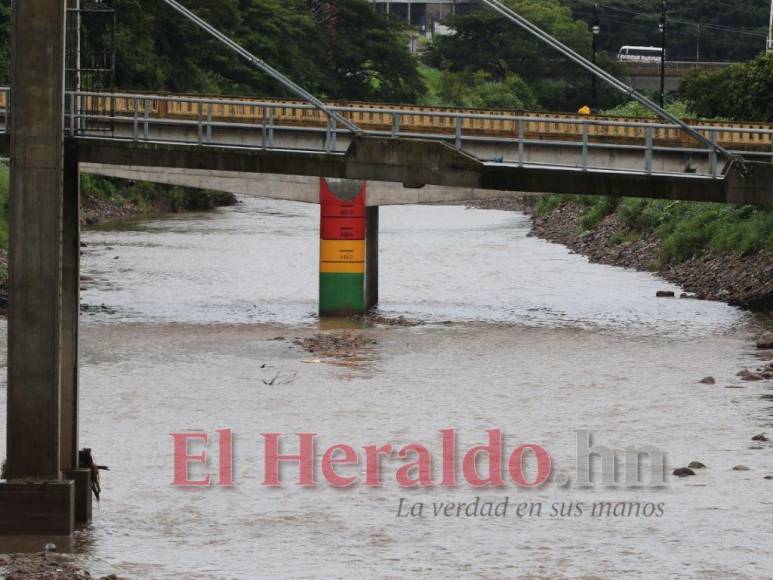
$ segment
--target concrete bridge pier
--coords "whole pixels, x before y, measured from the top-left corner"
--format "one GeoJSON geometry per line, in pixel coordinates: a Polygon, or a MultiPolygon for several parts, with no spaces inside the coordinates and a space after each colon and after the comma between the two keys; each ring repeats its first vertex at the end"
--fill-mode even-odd
{"type": "Polygon", "coordinates": [[[84,523],[92,520],[91,470],[79,468],[79,344],[80,286],[80,176],[77,147],[73,142],[65,143],[62,226],[62,288],[61,349],[60,366],[61,370],[60,443],[60,462],[64,478],[75,482],[75,523],[84,523]]]}
{"type": "Polygon", "coordinates": [[[77,468],[77,348],[72,348],[72,335],[77,332],[76,298],[72,291],[78,263],[71,252],[77,242],[77,198],[72,196],[73,184],[77,192],[77,163],[69,156],[67,179],[70,191],[66,208],[63,126],[64,86],[65,0],[29,0],[13,2],[12,77],[11,197],[8,338],[7,457],[7,480],[0,481],[0,534],[23,534],[70,535],[75,521],[75,483],[63,475],[63,469],[77,468]],[[63,255],[63,214],[69,222],[64,235],[70,245],[63,255]],[[63,287],[63,263],[69,274],[63,287]],[[62,344],[70,346],[63,354],[62,344]]]}
{"type": "Polygon", "coordinates": [[[365,271],[365,309],[369,310],[377,306],[379,299],[379,206],[366,206],[366,213],[365,271]]]}
{"type": "Polygon", "coordinates": [[[357,180],[320,178],[320,196],[319,194],[321,222],[320,259],[319,313],[321,317],[343,317],[362,314],[378,302],[378,207],[366,207],[367,182],[357,180]]]}

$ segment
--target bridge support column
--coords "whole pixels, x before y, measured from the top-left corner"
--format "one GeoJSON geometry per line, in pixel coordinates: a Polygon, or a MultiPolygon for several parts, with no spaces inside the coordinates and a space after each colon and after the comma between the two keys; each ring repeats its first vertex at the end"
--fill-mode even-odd
{"type": "Polygon", "coordinates": [[[80,179],[76,145],[69,143],[65,145],[64,169],[62,287],[61,352],[61,398],[60,421],[61,434],[60,457],[61,468],[66,478],[75,482],[75,523],[84,523],[91,520],[92,510],[91,469],[79,469],[79,329],[80,307],[80,179]]]}
{"type": "Polygon", "coordinates": [[[0,485],[0,533],[23,534],[70,534],[74,524],[74,483],[61,480],[61,366],[62,267],[63,149],[65,0],[27,0],[13,2],[11,186],[11,210],[8,335],[7,456],[7,481],[0,485]]]}
{"type": "Polygon", "coordinates": [[[367,308],[365,286],[366,238],[366,209],[365,205],[366,189],[365,182],[352,180],[320,179],[321,234],[320,255],[319,313],[321,317],[343,317],[364,313],[367,308]]]}
{"type": "Polygon", "coordinates": [[[366,208],[366,242],[365,271],[365,303],[366,311],[378,305],[379,295],[379,206],[370,206],[366,208]]]}

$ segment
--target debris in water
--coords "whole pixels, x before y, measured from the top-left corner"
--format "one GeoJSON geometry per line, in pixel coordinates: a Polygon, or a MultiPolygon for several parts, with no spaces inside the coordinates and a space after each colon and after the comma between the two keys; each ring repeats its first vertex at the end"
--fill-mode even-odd
{"type": "Polygon", "coordinates": [[[364,314],[355,316],[356,319],[372,324],[378,324],[390,326],[397,326],[410,327],[425,324],[422,322],[408,319],[401,315],[397,317],[389,317],[371,312],[364,314]]]}
{"type": "Polygon", "coordinates": [[[79,451],[79,469],[89,469],[91,472],[91,482],[92,490],[97,501],[100,501],[101,488],[99,474],[99,470],[109,470],[109,467],[101,465],[97,465],[94,460],[92,454],[92,450],[89,448],[85,448],[79,451]]]}

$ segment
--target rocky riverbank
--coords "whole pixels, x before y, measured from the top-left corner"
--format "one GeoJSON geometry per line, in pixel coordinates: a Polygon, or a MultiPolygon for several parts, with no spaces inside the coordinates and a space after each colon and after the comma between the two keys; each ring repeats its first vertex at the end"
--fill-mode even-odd
{"type": "Polygon", "coordinates": [[[81,213],[81,225],[92,226],[112,221],[166,213],[176,213],[184,211],[204,211],[216,208],[235,205],[238,201],[232,193],[142,183],[138,184],[133,183],[123,188],[110,182],[97,182],[94,188],[82,187],[81,213]]]}
{"type": "MultiPolygon", "coordinates": [[[[91,575],[88,571],[74,563],[70,556],[62,554],[44,552],[35,554],[17,554],[0,556],[0,575],[7,580],[90,580],[97,577],[91,575]]],[[[103,576],[100,580],[119,580],[116,575],[103,576]]]]}
{"type": "Polygon", "coordinates": [[[701,299],[724,301],[746,309],[769,313],[773,311],[773,255],[768,254],[711,256],[707,255],[695,257],[680,263],[663,266],[659,264],[660,244],[654,232],[645,232],[631,239],[627,238],[627,229],[616,214],[607,215],[594,229],[581,232],[582,209],[572,204],[563,204],[552,211],[533,218],[533,235],[551,241],[563,244],[594,262],[655,272],[701,299]]]}

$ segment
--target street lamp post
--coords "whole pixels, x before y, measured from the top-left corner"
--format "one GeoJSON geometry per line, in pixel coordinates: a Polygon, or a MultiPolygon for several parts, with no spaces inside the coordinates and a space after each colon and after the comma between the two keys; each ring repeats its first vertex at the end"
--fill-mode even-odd
{"type": "Polygon", "coordinates": [[[770,18],[769,23],[769,28],[766,53],[769,54],[773,54],[773,0],[771,0],[770,18]]]}
{"type": "MultiPolygon", "coordinates": [[[[597,37],[601,31],[598,16],[598,4],[594,4],[594,18],[591,31],[592,31],[592,61],[594,65],[596,64],[597,44],[597,37]]],[[[597,83],[596,74],[591,74],[592,84],[592,89],[591,108],[594,113],[597,109],[597,83]]]]}
{"type": "Polygon", "coordinates": [[[660,71],[660,107],[663,108],[665,101],[665,75],[666,53],[666,32],[667,28],[666,23],[666,12],[667,8],[666,4],[666,0],[662,0],[662,8],[661,17],[659,25],[659,29],[661,34],[661,64],[660,71]]]}

